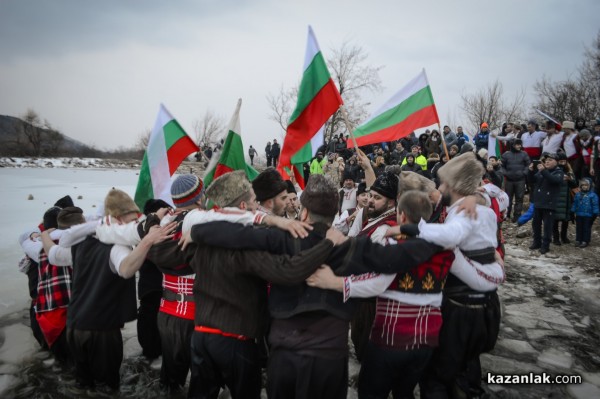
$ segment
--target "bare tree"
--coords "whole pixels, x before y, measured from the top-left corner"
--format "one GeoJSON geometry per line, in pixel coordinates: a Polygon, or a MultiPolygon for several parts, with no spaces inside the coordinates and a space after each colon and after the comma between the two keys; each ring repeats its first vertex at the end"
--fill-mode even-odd
{"type": "Polygon", "coordinates": [[[462,101],[461,108],[470,124],[469,129],[474,132],[479,130],[481,123],[487,122],[491,130],[498,128],[505,122],[510,122],[522,118],[525,96],[525,90],[521,89],[510,101],[506,100],[503,93],[503,85],[497,80],[477,92],[469,94],[465,93],[460,96],[462,101]]]}
{"type": "Polygon", "coordinates": [[[22,116],[23,124],[21,124],[21,132],[26,138],[31,145],[33,149],[34,155],[39,156],[41,155],[42,145],[42,125],[41,120],[39,116],[33,109],[29,108],[26,113],[22,116]]]}
{"type": "Polygon", "coordinates": [[[44,141],[44,145],[46,148],[48,154],[52,156],[57,156],[60,149],[64,141],[64,137],[59,131],[52,129],[46,129],[46,138],[44,141]]]}
{"type": "Polygon", "coordinates": [[[214,114],[211,110],[207,110],[203,118],[194,122],[194,129],[196,136],[196,141],[199,147],[216,142],[219,137],[219,135],[223,133],[225,128],[225,122],[223,118],[214,114]]]}
{"type": "Polygon", "coordinates": [[[139,134],[136,141],[135,148],[136,149],[145,152],[148,146],[152,130],[148,128],[147,128],[139,134]]]}
{"type": "MultiPolygon", "coordinates": [[[[371,104],[363,100],[363,95],[368,92],[378,92],[382,90],[381,80],[379,74],[382,66],[374,67],[366,64],[369,55],[359,46],[353,45],[345,41],[339,48],[335,48],[330,51],[331,57],[327,58],[327,63],[333,79],[336,83],[349,115],[350,122],[355,126],[359,125],[368,115],[367,107],[371,104]]],[[[297,99],[298,90],[297,86],[287,90],[282,86],[277,94],[268,94],[267,99],[270,110],[269,119],[275,121],[285,132],[292,111],[297,99]]],[[[347,130],[339,110],[332,117],[326,125],[325,138],[330,139],[335,134],[344,134],[347,130]]]]}

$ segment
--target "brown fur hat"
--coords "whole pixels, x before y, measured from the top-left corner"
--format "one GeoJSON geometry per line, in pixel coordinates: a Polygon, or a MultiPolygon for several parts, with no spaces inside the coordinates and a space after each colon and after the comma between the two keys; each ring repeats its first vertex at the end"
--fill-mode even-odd
{"type": "Polygon", "coordinates": [[[133,212],[140,213],[140,211],[138,207],[133,200],[128,194],[121,190],[114,188],[112,188],[109,192],[105,198],[104,206],[105,208],[105,216],[119,217],[133,212]]]}
{"type": "Polygon", "coordinates": [[[398,198],[404,193],[411,190],[416,190],[428,194],[436,189],[435,183],[431,180],[420,174],[415,172],[403,171],[400,175],[398,186],[398,198]]]}
{"type": "Polygon", "coordinates": [[[477,159],[474,153],[469,152],[461,155],[456,156],[439,169],[438,176],[442,183],[446,183],[448,187],[457,193],[464,196],[471,195],[475,193],[481,182],[482,177],[485,171],[482,164],[477,159]]]}
{"type": "Polygon", "coordinates": [[[316,174],[310,176],[305,188],[300,197],[300,202],[309,212],[326,217],[332,217],[336,215],[338,210],[339,196],[338,190],[330,180],[323,175],[316,174]]]}
{"type": "Polygon", "coordinates": [[[85,218],[83,215],[83,210],[78,207],[66,207],[60,211],[57,218],[58,228],[61,229],[67,229],[72,226],[79,224],[85,223],[85,218]]]}
{"type": "Polygon", "coordinates": [[[252,185],[247,178],[244,171],[238,170],[223,175],[214,180],[209,186],[206,191],[206,195],[216,206],[220,207],[235,206],[234,202],[252,189],[252,185]]]}
{"type": "Polygon", "coordinates": [[[255,192],[257,201],[262,202],[275,197],[283,191],[287,191],[287,186],[279,172],[272,168],[267,168],[256,177],[252,182],[252,186],[255,192]]]}

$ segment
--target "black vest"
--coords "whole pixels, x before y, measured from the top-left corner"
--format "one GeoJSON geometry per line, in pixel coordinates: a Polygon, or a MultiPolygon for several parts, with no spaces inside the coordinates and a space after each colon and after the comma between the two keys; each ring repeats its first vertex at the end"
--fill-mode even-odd
{"type": "Polygon", "coordinates": [[[124,279],[112,271],[109,265],[112,245],[103,244],[94,237],[89,236],[82,242],[72,247],[73,269],[73,280],[71,300],[68,310],[67,326],[74,329],[104,331],[120,328],[123,324],[136,318],[136,301],[135,278],[124,279]]]}

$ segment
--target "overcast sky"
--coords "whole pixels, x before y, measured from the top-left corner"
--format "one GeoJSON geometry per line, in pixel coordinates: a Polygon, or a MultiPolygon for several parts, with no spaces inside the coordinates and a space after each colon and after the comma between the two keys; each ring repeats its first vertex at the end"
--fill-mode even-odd
{"type": "Polygon", "coordinates": [[[266,141],[281,137],[281,130],[275,122],[270,121],[266,95],[297,84],[301,78],[308,24],[312,25],[325,57],[345,41],[360,46],[369,54],[368,64],[383,67],[380,74],[384,90],[370,98],[372,112],[425,67],[443,125],[449,119],[456,124],[465,123],[459,107],[461,93],[476,91],[499,78],[508,97],[523,87],[527,89],[529,102],[533,95],[532,84],[544,75],[554,80],[566,79],[582,61],[585,47],[591,44],[599,29],[600,0],[410,1],[322,1],[238,0],[234,2],[189,0],[167,1],[0,0],[0,115],[22,116],[29,107],[65,134],[86,143],[109,149],[133,145],[141,132],[152,127],[161,101],[193,138],[193,123],[209,109],[228,121],[239,97],[243,99],[241,114],[242,136],[246,147],[251,144],[262,153],[266,141]]]}

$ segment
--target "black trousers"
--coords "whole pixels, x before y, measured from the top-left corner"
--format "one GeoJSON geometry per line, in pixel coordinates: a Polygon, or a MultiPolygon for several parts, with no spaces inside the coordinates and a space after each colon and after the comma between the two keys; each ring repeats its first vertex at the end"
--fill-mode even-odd
{"type": "Polygon", "coordinates": [[[589,243],[591,239],[592,221],[592,217],[576,216],[576,241],[589,243]]]}
{"type": "Polygon", "coordinates": [[[548,249],[552,238],[552,234],[554,219],[554,210],[548,209],[541,209],[537,208],[534,208],[534,212],[532,224],[533,232],[533,244],[539,246],[540,244],[543,249],[548,249]],[[543,236],[542,233],[542,223],[543,225],[543,236]]]}
{"type": "Polygon", "coordinates": [[[191,377],[188,398],[205,398],[216,399],[222,387],[228,386],[232,399],[244,398],[255,399],[260,398],[262,378],[257,344],[252,340],[244,341],[215,334],[204,333],[195,331],[192,336],[192,358],[191,377]]]}
{"type": "Polygon", "coordinates": [[[457,382],[459,377],[467,372],[469,365],[483,353],[492,350],[498,337],[500,322],[500,303],[496,292],[486,294],[482,300],[467,300],[459,302],[445,296],[442,303],[442,312],[443,322],[439,338],[439,347],[435,349],[432,357],[421,383],[421,398],[425,399],[454,397],[454,393],[458,388],[457,382]]]}
{"type": "Polygon", "coordinates": [[[177,317],[162,312],[158,312],[157,323],[161,339],[162,355],[163,356],[160,377],[160,384],[171,389],[177,389],[184,386],[190,369],[191,355],[191,339],[194,328],[194,321],[177,317]]]}
{"type": "Polygon", "coordinates": [[[427,366],[434,349],[430,347],[424,347],[412,350],[400,350],[381,347],[369,341],[359,374],[358,391],[360,398],[376,398],[387,399],[391,391],[394,399],[403,398],[412,398],[414,389],[420,379],[423,372],[427,366]]]}
{"type": "Polygon", "coordinates": [[[162,291],[154,291],[143,296],[140,300],[140,305],[138,309],[137,326],[138,341],[143,350],[143,356],[149,359],[154,359],[158,357],[162,354],[161,345],[161,340],[157,323],[157,319],[162,295],[162,291]]]}
{"type": "Polygon", "coordinates": [[[267,395],[271,399],[346,399],[348,386],[348,357],[331,359],[300,355],[292,351],[283,349],[276,349],[271,352],[268,366],[267,395]]]}
{"type": "Polygon", "coordinates": [[[509,204],[507,212],[509,216],[512,214],[515,219],[521,215],[523,208],[523,200],[525,193],[525,188],[526,184],[524,180],[522,181],[511,181],[507,179],[505,181],[505,191],[509,198],[509,204]],[[514,213],[511,213],[513,210],[514,206],[514,213]]]}
{"type": "Polygon", "coordinates": [[[567,239],[568,225],[569,221],[567,220],[554,220],[553,225],[553,240],[556,241],[563,240],[567,239]],[[560,223],[560,228],[559,226],[560,223]]]}
{"type": "Polygon", "coordinates": [[[352,318],[350,330],[351,339],[353,343],[358,361],[361,362],[368,344],[372,325],[375,317],[376,302],[372,299],[367,299],[359,302],[352,318]]]}
{"type": "Polygon", "coordinates": [[[118,389],[120,381],[120,368],[123,358],[123,343],[120,329],[116,329],[105,331],[96,331],[72,329],[67,328],[67,339],[75,365],[75,375],[77,383],[83,386],[92,387],[97,383],[102,383],[113,389],[118,389]]]}

